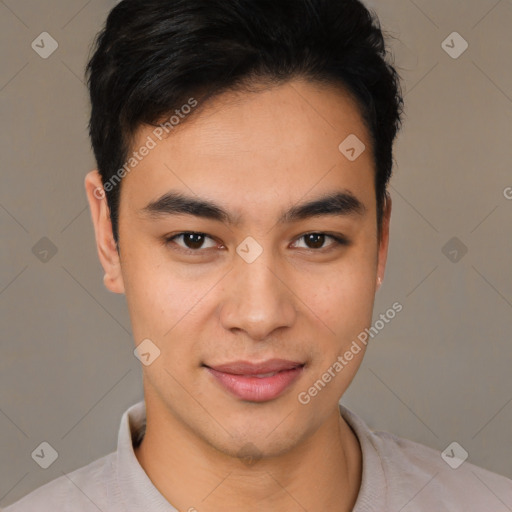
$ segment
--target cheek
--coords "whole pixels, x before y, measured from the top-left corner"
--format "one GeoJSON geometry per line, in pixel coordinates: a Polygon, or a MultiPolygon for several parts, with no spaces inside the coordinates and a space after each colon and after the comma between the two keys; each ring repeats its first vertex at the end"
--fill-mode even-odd
{"type": "Polygon", "coordinates": [[[198,329],[197,325],[205,311],[205,306],[208,302],[207,297],[218,280],[218,276],[211,273],[197,273],[190,272],[183,274],[183,270],[176,266],[165,262],[152,260],[148,252],[132,253],[130,259],[126,263],[123,271],[126,275],[125,282],[126,296],[132,324],[134,336],[136,341],[147,338],[154,340],[160,348],[172,349],[173,357],[177,357],[181,349],[185,350],[188,342],[172,343],[173,340],[188,337],[187,333],[198,329]]]}
{"type": "Polygon", "coordinates": [[[305,303],[316,316],[312,316],[326,334],[325,340],[329,353],[350,344],[353,339],[371,323],[375,294],[375,259],[370,250],[353,252],[354,254],[322,273],[308,274],[302,280],[300,296],[306,298],[305,303]]]}
{"type": "Polygon", "coordinates": [[[159,261],[155,261],[150,252],[139,247],[135,247],[127,252],[122,260],[123,276],[125,287],[125,293],[136,340],[141,337],[152,337],[159,338],[174,325],[173,319],[176,313],[177,307],[180,304],[183,292],[167,275],[165,266],[159,261]]]}
{"type": "Polygon", "coordinates": [[[373,301],[376,271],[376,248],[369,245],[361,246],[350,250],[338,260],[322,270],[315,272],[315,278],[306,277],[307,289],[315,291],[314,296],[318,302],[323,302],[329,310],[340,311],[340,307],[355,311],[367,308],[373,301]]]}
{"type": "Polygon", "coordinates": [[[336,282],[331,279],[323,292],[310,295],[307,303],[313,312],[317,313],[318,319],[330,328],[331,334],[335,335],[337,339],[344,341],[357,334],[371,322],[374,298],[372,284],[373,280],[366,278],[364,280],[356,279],[352,276],[341,278],[336,282]]]}

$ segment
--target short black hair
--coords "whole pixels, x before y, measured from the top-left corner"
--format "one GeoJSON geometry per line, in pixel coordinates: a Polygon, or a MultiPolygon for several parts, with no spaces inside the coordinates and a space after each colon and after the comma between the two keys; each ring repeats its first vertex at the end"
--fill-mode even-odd
{"type": "MultiPolygon", "coordinates": [[[[144,124],[156,126],[193,98],[203,106],[208,99],[229,91],[249,90],[250,84],[279,85],[295,78],[341,87],[355,98],[371,138],[374,161],[378,232],[380,238],[384,204],[393,165],[393,143],[401,124],[403,105],[399,75],[389,59],[389,54],[377,16],[357,0],[122,0],[110,13],[103,28],[97,35],[86,73],[91,102],[89,131],[98,169],[101,175],[111,216],[114,239],[118,243],[118,213],[122,174],[136,130],[144,124]],[[119,183],[112,183],[113,176],[119,183]]],[[[196,108],[181,124],[198,112],[196,108]]]]}

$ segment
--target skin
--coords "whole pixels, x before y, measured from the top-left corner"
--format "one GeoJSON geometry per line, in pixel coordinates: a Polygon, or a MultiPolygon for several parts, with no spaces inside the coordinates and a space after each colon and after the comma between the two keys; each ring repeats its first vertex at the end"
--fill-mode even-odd
{"type": "MultiPolygon", "coordinates": [[[[148,337],[162,352],[143,372],[147,417],[146,437],[135,453],[140,463],[161,494],[179,510],[218,511],[352,511],[361,483],[361,449],[357,438],[339,413],[338,403],[362,363],[364,348],[305,406],[298,401],[298,394],[312,386],[371,322],[375,295],[384,272],[388,248],[391,199],[386,202],[381,240],[377,236],[374,172],[370,139],[355,101],[343,89],[296,80],[254,93],[224,93],[163,140],[123,179],[119,215],[119,254],[116,250],[106,201],[93,193],[102,184],[97,170],[87,174],[86,186],[106,288],[126,295],[136,345],[148,337]],[[244,401],[228,393],[203,366],[242,360],[257,362],[277,357],[307,363],[300,377],[278,398],[264,402],[244,401]],[[142,211],[146,205],[171,190],[212,200],[239,218],[239,226],[188,215],[149,216],[142,211]],[[318,216],[283,225],[276,223],[282,211],[300,203],[340,189],[351,192],[366,206],[364,215],[318,216]],[[365,143],[367,149],[352,163],[338,149],[339,144],[352,133],[365,143]],[[236,253],[236,248],[249,235],[264,249],[261,255],[250,265],[236,253]],[[326,232],[347,237],[350,245],[337,247],[329,237],[316,243],[302,235],[326,232]],[[165,237],[188,231],[204,233],[211,237],[195,245],[183,237],[166,244],[165,237]],[[188,248],[202,253],[189,255],[179,251],[188,248]],[[241,453],[253,456],[252,463],[241,457],[241,453]]],[[[140,147],[155,128],[141,125],[132,147],[140,147]]]]}

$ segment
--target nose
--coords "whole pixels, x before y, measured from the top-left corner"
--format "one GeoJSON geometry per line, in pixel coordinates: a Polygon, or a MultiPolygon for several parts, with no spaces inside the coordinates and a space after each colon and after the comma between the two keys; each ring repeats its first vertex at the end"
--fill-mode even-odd
{"type": "Polygon", "coordinates": [[[270,255],[271,251],[264,251],[254,262],[248,263],[240,258],[234,263],[235,267],[231,274],[230,284],[226,291],[226,297],[222,304],[220,315],[221,322],[224,328],[233,331],[242,331],[250,338],[256,341],[262,341],[268,339],[274,331],[280,328],[292,326],[296,318],[295,298],[292,287],[282,272],[279,272],[270,255]]]}

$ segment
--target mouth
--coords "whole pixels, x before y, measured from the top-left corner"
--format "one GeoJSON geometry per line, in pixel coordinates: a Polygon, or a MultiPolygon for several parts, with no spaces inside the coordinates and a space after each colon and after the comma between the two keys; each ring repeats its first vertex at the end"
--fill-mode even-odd
{"type": "Polygon", "coordinates": [[[264,402],[276,399],[280,396],[298,379],[305,367],[305,363],[278,359],[273,359],[260,363],[252,363],[245,361],[237,361],[225,364],[211,366],[203,365],[217,383],[221,385],[222,389],[242,400],[253,402],[264,402]]]}

